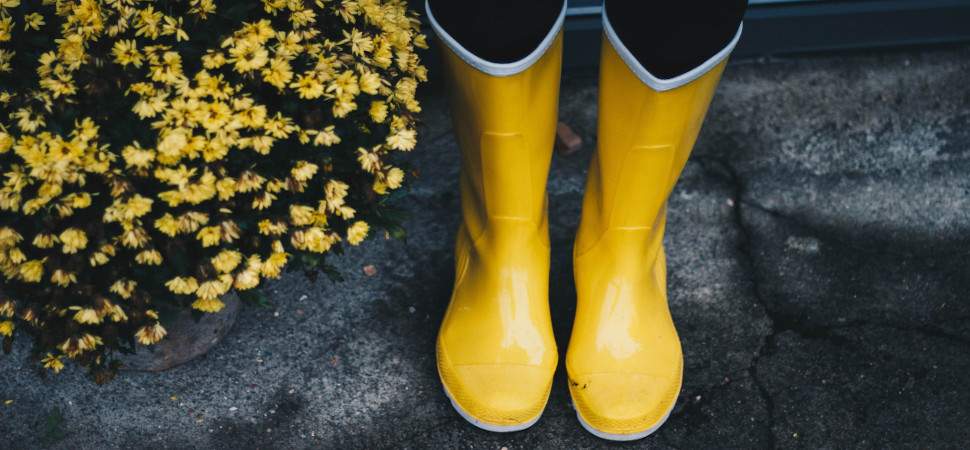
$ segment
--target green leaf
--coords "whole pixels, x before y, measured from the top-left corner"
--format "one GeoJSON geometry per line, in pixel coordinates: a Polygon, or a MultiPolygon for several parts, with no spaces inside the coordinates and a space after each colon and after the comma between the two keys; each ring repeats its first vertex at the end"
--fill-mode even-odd
{"type": "Polygon", "coordinates": [[[48,429],[48,433],[52,432],[63,420],[63,415],[58,407],[54,407],[54,408],[50,413],[45,416],[45,420],[48,429]]]}
{"type": "Polygon", "coordinates": [[[241,301],[245,304],[251,306],[272,307],[272,304],[267,296],[260,291],[255,289],[237,291],[241,301]]]}
{"type": "Polygon", "coordinates": [[[47,427],[47,432],[42,439],[45,442],[51,443],[62,440],[74,432],[70,430],[58,430],[57,428],[63,420],[63,415],[58,407],[54,407],[52,411],[44,417],[47,427]]]}
{"type": "Polygon", "coordinates": [[[161,308],[158,310],[159,314],[159,322],[164,326],[169,326],[174,325],[177,321],[179,317],[180,311],[176,309],[170,308],[161,308]]]}

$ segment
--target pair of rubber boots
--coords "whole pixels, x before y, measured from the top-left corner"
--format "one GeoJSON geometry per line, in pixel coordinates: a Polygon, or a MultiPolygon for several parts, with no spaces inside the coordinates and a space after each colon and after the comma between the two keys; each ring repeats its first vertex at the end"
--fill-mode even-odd
{"type": "MultiPolygon", "coordinates": [[[[445,390],[457,411],[472,424],[490,431],[519,431],[536,423],[546,405],[558,359],[548,304],[550,249],[548,230],[546,183],[555,137],[562,50],[561,16],[553,30],[533,53],[516,63],[496,64],[475,57],[438,27],[455,132],[462,157],[460,176],[463,220],[458,233],[455,253],[456,275],[453,294],[437,339],[437,366],[445,390]]],[[[640,439],[656,430],[669,416],[681,388],[683,362],[680,342],[667,306],[665,258],[662,245],[667,199],[687,160],[733,44],[700,67],[676,78],[663,80],[652,77],[623,46],[604,18],[599,94],[598,145],[589,170],[573,257],[577,299],[576,316],[566,358],[570,395],[583,427],[599,437],[614,440],[640,439]]]]}

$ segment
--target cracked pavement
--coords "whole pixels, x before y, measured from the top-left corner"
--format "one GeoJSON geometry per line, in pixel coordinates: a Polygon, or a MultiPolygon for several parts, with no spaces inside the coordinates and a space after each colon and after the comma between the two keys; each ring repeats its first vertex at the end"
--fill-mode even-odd
{"type": "Polygon", "coordinates": [[[692,156],[669,202],[666,246],[670,306],[683,343],[685,362],[683,390],[669,421],[653,435],[634,444],[612,444],[589,435],[580,426],[570,405],[563,362],[575,306],[570,255],[587,167],[596,142],[596,79],[573,76],[563,81],[559,116],[585,141],[581,152],[554,157],[548,185],[552,250],[551,307],[561,359],[545,414],[529,431],[495,435],[470,426],[456,414],[442,392],[434,364],[434,339],[449,296],[454,272],[451,252],[459,218],[458,155],[442,91],[424,90],[424,126],[410,160],[422,170],[408,197],[408,242],[370,242],[332,260],[344,273],[346,283],[310,282],[295,273],[266,286],[273,309],[244,309],[231,333],[205,356],[160,373],[129,371],[100,389],[75,368],[40,379],[26,361],[27,339],[18,340],[11,355],[0,357],[0,402],[0,443],[0,448],[495,448],[600,448],[604,447],[699,448],[967,448],[970,444],[970,298],[970,46],[878,51],[734,61],[728,66],[692,156]],[[75,431],[60,443],[43,444],[44,414],[56,405],[65,413],[61,428],[75,431]],[[361,268],[372,263],[378,272],[368,277],[361,268]]]}

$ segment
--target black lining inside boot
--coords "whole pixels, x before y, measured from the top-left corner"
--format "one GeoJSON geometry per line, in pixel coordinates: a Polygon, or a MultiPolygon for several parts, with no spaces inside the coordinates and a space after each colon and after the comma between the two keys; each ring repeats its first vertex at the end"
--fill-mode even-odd
{"type": "Polygon", "coordinates": [[[563,0],[475,0],[469,1],[447,0],[428,0],[431,11],[438,24],[462,46],[475,55],[490,62],[501,63],[509,63],[521,60],[537,48],[553,27],[563,7],[563,0]]]}

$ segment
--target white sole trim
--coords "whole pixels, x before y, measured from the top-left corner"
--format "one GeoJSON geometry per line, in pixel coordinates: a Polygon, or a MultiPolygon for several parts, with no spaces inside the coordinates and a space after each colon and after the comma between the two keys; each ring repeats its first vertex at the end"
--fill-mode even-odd
{"type": "Polygon", "coordinates": [[[729,44],[713,56],[698,66],[685,73],[672,78],[665,79],[656,77],[643,67],[629,49],[623,44],[608,20],[604,5],[602,13],[602,24],[606,35],[613,47],[621,58],[640,80],[656,91],[661,92],[671,90],[687,84],[703,75],[730,55],[740,38],[743,27],[743,23],[739,25],[737,32],[729,44]]]}
{"type": "Polygon", "coordinates": [[[473,425],[486,431],[502,433],[521,431],[530,427],[536,423],[541,416],[544,409],[533,419],[526,423],[517,425],[503,426],[490,424],[477,420],[461,408],[453,399],[447,389],[443,389],[454,409],[458,412],[460,416],[473,425]]]}
{"type": "Polygon", "coordinates": [[[517,61],[509,63],[496,63],[483,59],[466,49],[440,26],[433,16],[428,0],[425,0],[425,7],[428,19],[435,33],[455,54],[472,67],[491,76],[504,77],[515,75],[524,71],[540,59],[545,52],[552,44],[562,27],[566,14],[566,3],[564,0],[562,9],[552,28],[541,42],[538,47],[525,57],[517,61]]]}
{"type": "Polygon", "coordinates": [[[676,404],[672,405],[658,424],[644,431],[630,434],[621,434],[607,433],[596,429],[586,422],[575,407],[575,400],[572,399],[574,407],[576,410],[577,417],[582,426],[590,433],[599,438],[612,441],[630,441],[642,439],[658,430],[666,421],[669,417],[676,404]]]}

